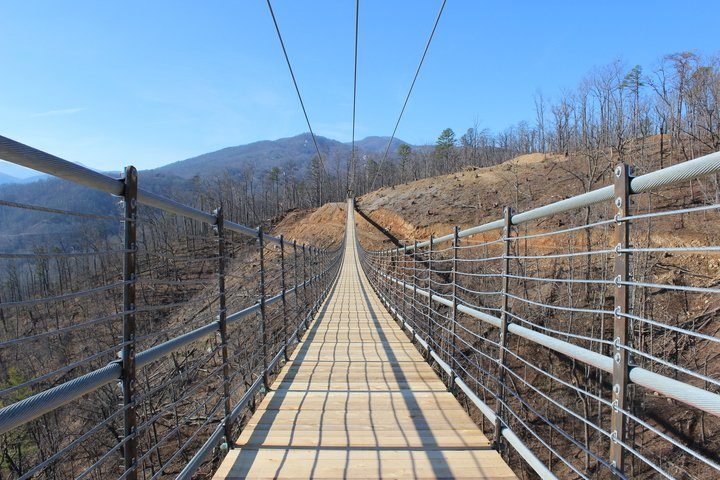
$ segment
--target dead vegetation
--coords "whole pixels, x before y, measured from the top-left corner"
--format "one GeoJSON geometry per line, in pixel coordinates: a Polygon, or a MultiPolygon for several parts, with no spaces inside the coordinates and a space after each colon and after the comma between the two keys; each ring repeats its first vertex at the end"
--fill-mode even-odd
{"type": "MultiPolygon", "coordinates": [[[[101,245],[90,238],[65,238],[72,251],[55,248],[52,256],[35,258],[5,259],[7,269],[0,300],[0,406],[6,406],[104,366],[118,357],[122,335],[122,288],[116,288],[123,268],[118,238],[107,238],[101,245]],[[80,251],[93,254],[72,256],[80,251]]],[[[218,238],[208,226],[145,210],[138,225],[137,352],[143,352],[215,321],[219,313],[218,238]]],[[[171,476],[179,472],[225,415],[222,392],[223,378],[220,336],[211,335],[180,348],[138,370],[137,400],[139,461],[141,474],[171,476]]],[[[121,475],[123,430],[122,391],[115,382],[0,436],[0,479],[21,477],[39,464],[38,478],[74,478],[87,470],[92,479],[121,475]]],[[[228,326],[230,404],[234,406],[257,377],[260,369],[280,351],[287,337],[304,320],[321,291],[318,281],[286,296],[286,305],[279,301],[266,308],[264,337],[259,312],[244,317],[228,326]]],[[[260,259],[257,239],[225,232],[226,267],[225,282],[228,315],[258,303],[260,259]]],[[[264,249],[265,298],[279,294],[283,273],[287,289],[328,269],[333,255],[317,255],[292,246],[292,241],[316,243],[289,232],[285,247],[284,266],[281,270],[279,245],[267,242],[264,249]]],[[[200,471],[200,476],[210,473],[221,454],[218,450],[200,471]]],[[[336,249],[342,238],[327,237],[323,245],[336,249]]],[[[244,421],[243,414],[234,425],[233,437],[244,421]]]]}

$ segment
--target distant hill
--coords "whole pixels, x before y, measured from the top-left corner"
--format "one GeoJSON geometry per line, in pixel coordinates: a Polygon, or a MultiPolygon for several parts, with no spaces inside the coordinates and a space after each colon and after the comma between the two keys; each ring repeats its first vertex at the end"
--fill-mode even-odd
{"type": "MultiPolygon", "coordinates": [[[[205,178],[228,173],[233,177],[249,171],[254,175],[263,176],[271,168],[277,166],[289,172],[304,174],[316,152],[310,134],[306,134],[270,141],[262,141],[227,148],[170,164],[153,170],[140,171],[140,185],[144,188],[180,201],[192,202],[193,176],[205,178]]],[[[46,175],[28,176],[28,170],[0,160],[0,199],[14,202],[103,215],[118,215],[118,199],[97,191],[46,175]]],[[[0,251],[30,250],[37,245],[49,246],[55,238],[67,238],[70,232],[81,232],[94,223],[81,219],[5,207],[0,209],[0,251]]],[[[352,145],[316,135],[319,147],[329,164],[338,158],[346,161],[350,156],[352,145]]],[[[363,154],[382,154],[390,137],[369,137],[355,143],[361,159],[363,154]]],[[[94,227],[103,236],[119,234],[120,226],[118,222],[101,222],[94,227]]],[[[402,140],[394,140],[391,154],[395,153],[402,140]]],[[[114,177],[120,177],[120,172],[102,172],[114,177]]]]}
{"type": "MultiPolygon", "coordinates": [[[[271,141],[267,140],[226,148],[174,163],[152,170],[153,173],[175,175],[182,178],[191,178],[195,176],[208,176],[221,174],[228,171],[231,175],[251,171],[255,174],[261,174],[274,167],[280,167],[290,171],[304,172],[316,154],[315,146],[309,133],[271,141]]],[[[328,162],[338,158],[349,158],[351,151],[351,142],[344,143],[324,137],[316,135],[319,149],[328,162]]],[[[356,142],[356,148],[362,153],[382,154],[390,137],[372,136],[356,142]]],[[[397,146],[405,142],[395,138],[390,153],[395,154],[397,146]]]]}
{"type": "Polygon", "coordinates": [[[2,160],[0,160],[0,184],[12,184],[33,182],[41,179],[46,176],[27,168],[2,160]]]}
{"type": "Polygon", "coordinates": [[[10,175],[0,172],[0,184],[5,184],[18,183],[19,179],[10,175]]]}
{"type": "MultiPolygon", "coordinates": [[[[386,148],[390,137],[376,136],[370,136],[355,142],[356,148],[367,153],[371,153],[384,154],[386,148]]],[[[397,152],[398,147],[403,144],[408,143],[394,137],[388,155],[393,157],[397,152]]],[[[346,145],[351,146],[352,142],[346,142],[346,145]]]]}

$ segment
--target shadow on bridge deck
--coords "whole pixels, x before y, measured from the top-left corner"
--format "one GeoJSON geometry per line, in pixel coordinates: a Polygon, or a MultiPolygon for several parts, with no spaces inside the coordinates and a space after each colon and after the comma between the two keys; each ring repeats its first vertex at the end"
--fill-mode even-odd
{"type": "Polygon", "coordinates": [[[267,395],[217,472],[216,478],[516,478],[496,451],[490,449],[488,441],[382,306],[361,269],[356,249],[354,223],[349,220],[344,261],[339,278],[305,340],[295,351],[274,385],[274,390],[267,395]]]}

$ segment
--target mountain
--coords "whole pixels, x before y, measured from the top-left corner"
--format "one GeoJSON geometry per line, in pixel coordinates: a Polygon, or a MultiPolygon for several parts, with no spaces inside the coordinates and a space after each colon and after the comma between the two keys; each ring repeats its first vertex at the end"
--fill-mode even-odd
{"type": "Polygon", "coordinates": [[[36,181],[47,176],[40,174],[34,170],[2,160],[0,160],[0,184],[4,184],[27,183],[36,181]]]}
{"type": "MultiPolygon", "coordinates": [[[[177,162],[150,171],[159,174],[171,174],[185,179],[197,176],[210,176],[224,173],[237,174],[250,171],[256,174],[261,174],[274,167],[281,167],[287,170],[303,173],[307,169],[317,152],[309,132],[292,137],[254,142],[249,144],[225,148],[220,150],[177,162]]],[[[344,143],[324,137],[316,135],[319,150],[327,162],[332,162],[337,158],[348,159],[351,153],[351,143],[344,143]]],[[[356,142],[356,148],[362,154],[383,154],[389,137],[372,136],[356,142]]],[[[390,154],[396,153],[397,146],[405,142],[395,138],[390,154]]]]}
{"type": "Polygon", "coordinates": [[[17,183],[21,181],[17,178],[7,174],[0,172],[0,184],[8,184],[17,183]]]}
{"type": "MultiPolygon", "coordinates": [[[[367,153],[384,154],[390,137],[378,136],[370,136],[355,142],[356,148],[367,153]]],[[[399,146],[403,144],[408,143],[394,137],[388,154],[390,156],[392,156],[396,153],[399,146]]],[[[352,146],[352,142],[346,142],[346,145],[352,146]]]]}
{"type": "MultiPolygon", "coordinates": [[[[311,135],[306,133],[297,136],[270,141],[262,141],[227,148],[163,166],[157,169],[141,171],[140,180],[142,188],[188,203],[192,203],[193,181],[194,176],[206,178],[227,173],[234,177],[249,171],[258,176],[264,176],[271,167],[280,167],[289,173],[304,174],[316,154],[311,135]]],[[[27,171],[14,176],[7,171],[16,165],[0,160],[0,199],[25,204],[103,215],[118,215],[117,199],[98,191],[46,175],[29,176],[27,171]]],[[[74,231],[84,235],[89,222],[81,218],[74,218],[12,208],[0,208],[0,251],[30,251],[35,246],[50,246],[54,238],[67,240],[74,231]]],[[[319,148],[326,160],[326,169],[331,170],[337,159],[345,163],[350,157],[352,145],[316,135],[319,148]]],[[[382,155],[390,137],[369,137],[356,142],[358,158],[362,159],[364,154],[382,155]]],[[[103,237],[118,234],[120,226],[116,221],[96,226],[96,232],[103,237]]],[[[394,155],[401,140],[394,140],[390,155],[394,155]]],[[[117,178],[121,176],[119,172],[102,172],[117,178]]]]}
{"type": "Polygon", "coordinates": [[[17,166],[5,161],[0,161],[0,185],[13,184],[23,184],[35,182],[47,178],[47,175],[39,173],[27,168],[17,166]]]}

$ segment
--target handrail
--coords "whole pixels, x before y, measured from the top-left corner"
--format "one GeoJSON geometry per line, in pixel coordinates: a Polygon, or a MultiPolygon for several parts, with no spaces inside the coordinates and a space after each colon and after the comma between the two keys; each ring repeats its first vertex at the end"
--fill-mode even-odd
{"type": "MultiPolygon", "coordinates": [[[[685,403],[713,415],[720,417],[720,394],[716,394],[695,386],[675,380],[666,376],[660,375],[640,367],[631,367],[629,374],[634,383],[678,401],[685,403]]],[[[507,327],[511,333],[609,373],[613,372],[613,359],[610,357],[516,324],[511,324],[507,327]]],[[[379,276],[410,291],[415,291],[426,298],[430,296],[432,301],[449,307],[453,307],[453,301],[420,287],[415,288],[408,284],[403,285],[401,280],[380,272],[376,271],[379,276]]],[[[501,318],[484,313],[459,303],[458,310],[495,327],[500,327],[501,318]]]]}
{"type": "MultiPolygon", "coordinates": [[[[631,193],[635,194],[648,192],[663,187],[720,172],[720,152],[715,152],[707,155],[633,178],[630,183],[631,193]]],[[[512,225],[517,225],[542,218],[593,205],[613,198],[613,186],[607,186],[595,190],[512,215],[511,219],[512,225]]],[[[503,220],[501,219],[458,231],[459,237],[463,238],[473,235],[503,228],[503,220]]],[[[411,251],[415,248],[423,248],[429,246],[429,240],[417,242],[417,245],[410,244],[400,247],[401,251],[411,251]]],[[[436,244],[453,240],[454,234],[450,233],[433,239],[436,244]]],[[[391,249],[384,252],[395,250],[391,249]]]]}
{"type": "MultiPolygon", "coordinates": [[[[106,366],[42,392],[36,394],[0,409],[0,435],[71,402],[112,382],[118,380],[120,372],[120,360],[110,363],[106,366]]],[[[183,347],[218,331],[219,327],[217,320],[136,354],[136,368],[141,368],[183,347]]],[[[228,323],[234,322],[260,310],[257,303],[251,306],[227,316],[228,323]]],[[[304,286],[311,285],[326,274],[337,268],[337,258],[325,271],[294,287],[287,292],[294,291],[304,286]]],[[[267,299],[266,304],[276,303],[282,295],[278,294],[267,299]]]]}
{"type": "MultiPolygon", "coordinates": [[[[63,179],[117,196],[122,196],[125,188],[123,180],[114,178],[104,174],[0,135],[0,159],[63,179]]],[[[188,218],[212,225],[217,225],[217,216],[213,214],[189,206],[144,189],[138,187],[137,194],[137,201],[145,205],[188,218]]],[[[226,219],[224,223],[226,229],[249,236],[257,236],[258,230],[226,219]]],[[[281,242],[279,237],[265,234],[265,238],[275,243],[281,242]]]]}

